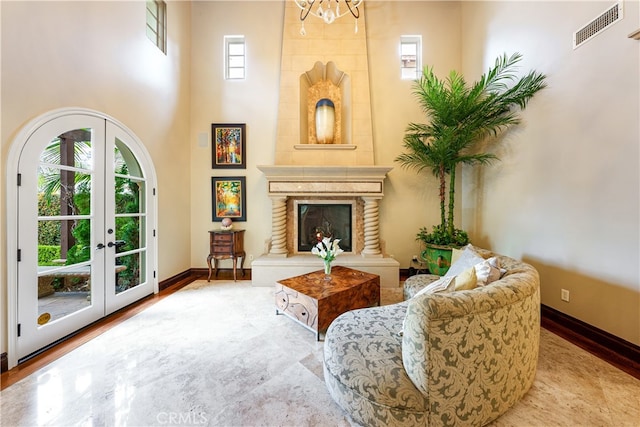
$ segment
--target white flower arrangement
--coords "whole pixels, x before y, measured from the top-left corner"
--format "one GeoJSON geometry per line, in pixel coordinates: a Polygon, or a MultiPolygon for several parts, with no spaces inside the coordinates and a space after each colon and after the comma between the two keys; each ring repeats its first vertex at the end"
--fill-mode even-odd
{"type": "Polygon", "coordinates": [[[344,252],[339,246],[340,239],[335,239],[332,241],[329,237],[325,237],[314,246],[311,250],[312,253],[323,259],[324,263],[329,263],[333,261],[339,254],[344,252]]]}

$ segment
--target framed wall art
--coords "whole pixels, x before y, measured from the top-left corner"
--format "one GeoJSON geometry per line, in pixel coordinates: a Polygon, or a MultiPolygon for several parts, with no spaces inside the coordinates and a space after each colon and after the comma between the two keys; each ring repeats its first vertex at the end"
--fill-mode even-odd
{"type": "Polygon", "coordinates": [[[212,201],[213,221],[222,221],[223,218],[229,218],[235,221],[246,221],[246,177],[212,177],[212,201]]]}
{"type": "Polygon", "coordinates": [[[212,168],[229,168],[246,169],[246,124],[212,124],[212,168]]]}

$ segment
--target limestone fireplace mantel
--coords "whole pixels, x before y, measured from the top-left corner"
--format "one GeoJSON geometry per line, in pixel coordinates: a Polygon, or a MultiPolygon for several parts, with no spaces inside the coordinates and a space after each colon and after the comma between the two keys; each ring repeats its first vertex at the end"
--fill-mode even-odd
{"type": "Polygon", "coordinates": [[[272,201],[272,234],[268,255],[286,257],[290,254],[287,245],[287,198],[300,196],[317,198],[330,197],[361,198],[364,203],[363,227],[364,235],[364,246],[360,255],[367,257],[382,257],[379,236],[379,202],[383,195],[383,182],[391,167],[369,165],[361,166],[325,166],[275,165],[263,165],[258,167],[266,176],[268,184],[268,194],[272,201]]]}
{"type": "Polygon", "coordinates": [[[342,196],[347,195],[355,197],[376,197],[381,198],[383,194],[383,182],[387,174],[392,168],[383,166],[309,166],[287,165],[263,165],[257,166],[264,174],[268,182],[268,192],[270,197],[309,196],[342,196]]]}
{"type": "Polygon", "coordinates": [[[261,165],[257,168],[263,172],[267,180],[269,196],[272,202],[272,227],[267,254],[254,261],[252,267],[256,273],[254,281],[266,284],[276,280],[316,269],[320,263],[316,257],[311,255],[291,254],[287,248],[288,235],[287,230],[287,199],[301,197],[312,199],[341,198],[361,199],[364,203],[363,214],[357,221],[361,221],[363,233],[363,247],[361,252],[350,255],[342,254],[339,261],[343,265],[381,275],[385,286],[398,286],[398,262],[382,254],[379,236],[379,202],[384,195],[383,182],[392,167],[368,165],[360,166],[261,165]]]}

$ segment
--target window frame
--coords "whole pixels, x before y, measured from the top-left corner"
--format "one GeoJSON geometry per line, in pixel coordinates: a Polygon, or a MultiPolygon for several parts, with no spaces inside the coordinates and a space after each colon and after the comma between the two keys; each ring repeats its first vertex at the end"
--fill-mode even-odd
{"type": "Polygon", "coordinates": [[[223,39],[224,41],[224,76],[225,80],[246,80],[247,65],[246,62],[247,58],[246,43],[245,35],[225,35],[223,39]],[[242,53],[238,54],[233,47],[242,46],[242,53]],[[239,70],[241,75],[237,74],[239,70]],[[238,62],[242,65],[237,65],[238,62]]]}
{"type": "Polygon", "coordinates": [[[422,70],[422,35],[401,35],[400,38],[399,50],[400,62],[400,74],[402,80],[414,80],[420,77],[422,70]],[[413,56],[409,54],[405,54],[404,46],[415,46],[415,56],[414,61],[410,61],[408,57],[413,56]],[[406,66],[411,62],[415,62],[414,66],[406,66]]]}
{"type": "Polygon", "coordinates": [[[167,52],[167,15],[166,2],[162,0],[146,0],[146,34],[148,39],[151,40],[165,55],[167,52]]]}

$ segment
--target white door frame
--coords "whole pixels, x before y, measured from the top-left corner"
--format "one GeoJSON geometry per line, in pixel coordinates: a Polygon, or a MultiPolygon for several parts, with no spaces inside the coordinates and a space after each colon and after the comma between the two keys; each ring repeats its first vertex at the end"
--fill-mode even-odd
{"type": "MultiPolygon", "coordinates": [[[[93,116],[111,122],[125,131],[131,139],[127,143],[143,156],[137,159],[147,174],[147,181],[154,196],[148,199],[149,214],[147,218],[148,222],[157,235],[157,179],[154,166],[150,155],[141,141],[129,128],[115,119],[103,113],[90,109],[71,107],[50,111],[34,119],[22,128],[13,140],[7,159],[6,176],[6,216],[7,252],[6,256],[7,264],[7,322],[8,366],[9,370],[17,365],[18,361],[17,355],[18,301],[17,267],[18,237],[18,205],[17,201],[18,193],[17,179],[19,159],[23,149],[32,134],[44,124],[62,117],[76,114],[93,116]]],[[[157,237],[155,237],[148,245],[150,258],[153,272],[157,272],[157,237]]],[[[157,274],[153,274],[153,283],[154,293],[159,292],[157,274]]]]}

